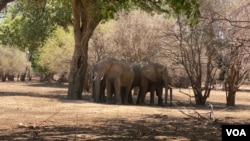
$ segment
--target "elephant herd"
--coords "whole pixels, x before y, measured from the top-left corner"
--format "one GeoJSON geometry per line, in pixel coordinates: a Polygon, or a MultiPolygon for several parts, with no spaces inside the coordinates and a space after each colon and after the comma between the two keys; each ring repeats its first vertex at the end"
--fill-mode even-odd
{"type": "Polygon", "coordinates": [[[167,69],[166,67],[158,63],[152,62],[129,62],[112,58],[107,58],[100,61],[94,65],[92,72],[92,97],[94,102],[105,102],[109,104],[115,103],[116,104],[133,104],[133,98],[132,93],[135,88],[139,88],[139,93],[137,98],[136,103],[141,105],[145,104],[145,97],[147,92],[150,92],[150,104],[154,104],[154,94],[158,95],[158,105],[164,105],[163,98],[163,88],[165,88],[165,104],[167,104],[168,93],[168,89],[170,89],[170,103],[172,100],[172,90],[170,86],[170,80],[167,69]]]}

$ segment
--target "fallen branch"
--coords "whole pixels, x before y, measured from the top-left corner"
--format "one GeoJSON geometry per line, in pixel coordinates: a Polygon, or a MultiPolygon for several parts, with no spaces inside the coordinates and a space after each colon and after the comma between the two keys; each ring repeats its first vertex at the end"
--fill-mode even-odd
{"type": "Polygon", "coordinates": [[[41,122],[38,126],[38,127],[42,125],[42,124],[46,122],[53,117],[59,113],[61,111],[58,111],[52,115],[45,120],[41,122]]]}
{"type": "MultiPolygon", "coordinates": [[[[179,110],[181,113],[189,117],[194,118],[198,120],[204,120],[208,121],[210,120],[206,117],[202,115],[209,115],[209,116],[211,120],[211,112],[204,113],[200,113],[195,110],[194,111],[193,113],[185,113],[184,111],[180,110],[179,110]],[[197,116],[192,115],[192,114],[196,114],[197,116]]],[[[212,118],[213,120],[214,122],[214,118],[212,118]]]]}
{"type": "Polygon", "coordinates": [[[191,98],[193,98],[195,97],[191,95],[182,91],[181,90],[180,88],[179,91],[179,92],[189,97],[189,99],[190,105],[192,103],[191,98]]]}
{"type": "Polygon", "coordinates": [[[41,122],[40,123],[38,126],[32,126],[28,128],[34,129],[33,130],[33,139],[37,139],[36,138],[38,135],[38,131],[34,128],[39,127],[44,123],[46,122],[53,117],[59,113],[61,111],[58,111],[43,121],[41,122]]]}

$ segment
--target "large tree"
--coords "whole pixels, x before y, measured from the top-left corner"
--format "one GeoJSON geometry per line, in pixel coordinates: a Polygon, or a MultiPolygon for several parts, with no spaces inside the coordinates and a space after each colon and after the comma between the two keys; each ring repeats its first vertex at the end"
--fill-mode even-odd
{"type": "Polygon", "coordinates": [[[199,13],[198,8],[199,6],[197,0],[188,1],[190,0],[183,0],[179,1],[173,0],[116,0],[72,0],[72,6],[73,20],[75,43],[75,48],[72,59],[70,70],[69,82],[68,93],[68,99],[81,99],[82,95],[84,79],[87,67],[88,51],[88,43],[91,36],[93,32],[97,26],[100,22],[107,19],[112,18],[117,11],[123,8],[127,9],[131,7],[136,6],[150,12],[154,11],[159,12],[164,12],[170,14],[173,12],[178,13],[184,13],[188,18],[191,23],[192,23],[199,13]]]}

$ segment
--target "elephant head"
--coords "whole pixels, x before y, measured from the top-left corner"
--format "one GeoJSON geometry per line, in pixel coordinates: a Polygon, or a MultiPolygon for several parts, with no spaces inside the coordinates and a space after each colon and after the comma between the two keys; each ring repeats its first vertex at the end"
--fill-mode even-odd
{"type": "Polygon", "coordinates": [[[107,103],[111,103],[113,90],[112,92],[112,87],[114,87],[114,92],[116,95],[116,103],[121,105],[122,101],[121,92],[121,88],[123,87],[125,88],[124,99],[124,103],[126,104],[128,100],[128,95],[129,91],[131,88],[134,75],[132,69],[127,62],[114,59],[104,59],[97,63],[95,69],[93,77],[94,85],[95,86],[95,90],[93,90],[95,94],[96,102],[99,102],[101,83],[103,81],[104,81],[106,86],[107,92],[107,103]]]}
{"type": "Polygon", "coordinates": [[[105,85],[106,87],[105,77],[102,77],[104,78],[100,80],[100,84],[96,84],[97,82],[97,68],[96,66],[98,65],[94,65],[91,76],[92,80],[92,98],[94,102],[105,102],[105,85]],[[96,90],[96,89],[98,88],[96,87],[100,87],[98,89],[99,89],[98,96],[96,90]]]}
{"type": "Polygon", "coordinates": [[[104,101],[104,95],[106,83],[106,74],[111,66],[113,61],[117,61],[116,59],[112,58],[108,58],[100,61],[93,67],[92,76],[92,96],[95,102],[99,102],[104,101]]]}

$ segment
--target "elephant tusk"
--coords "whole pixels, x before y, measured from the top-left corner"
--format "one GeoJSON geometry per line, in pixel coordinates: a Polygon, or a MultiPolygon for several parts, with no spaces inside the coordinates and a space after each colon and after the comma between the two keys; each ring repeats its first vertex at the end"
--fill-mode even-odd
{"type": "Polygon", "coordinates": [[[92,79],[95,81],[97,76],[96,76],[92,79]]]}

